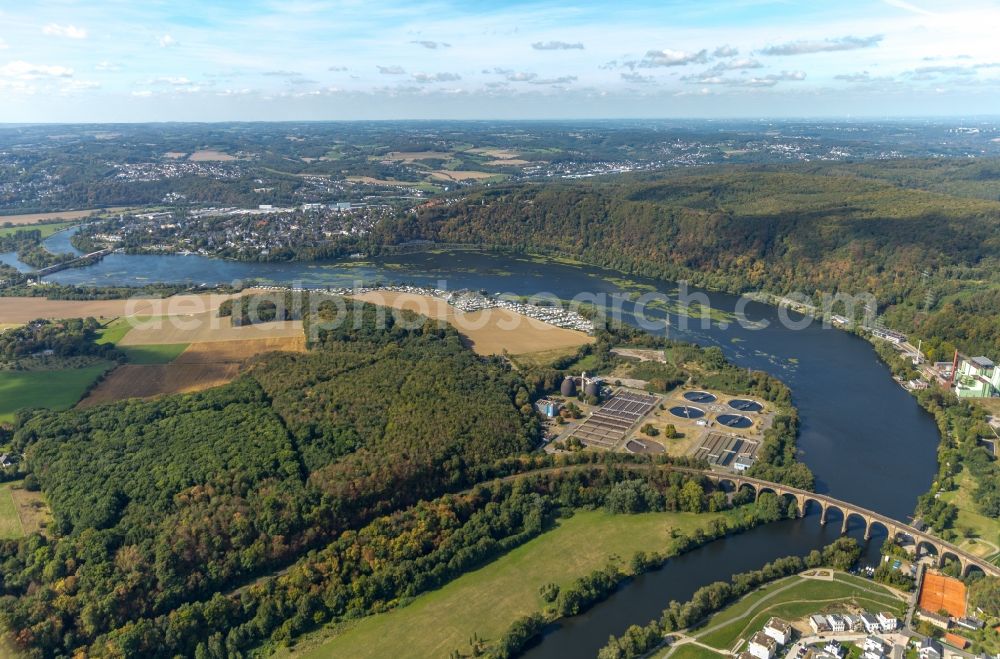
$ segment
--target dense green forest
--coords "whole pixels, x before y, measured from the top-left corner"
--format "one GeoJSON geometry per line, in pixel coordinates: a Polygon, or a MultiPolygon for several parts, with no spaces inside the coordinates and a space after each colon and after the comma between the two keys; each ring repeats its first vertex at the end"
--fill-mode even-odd
{"type": "MultiPolygon", "coordinates": [[[[305,320],[312,339],[308,353],[269,353],[250,360],[243,377],[228,385],[196,394],[122,402],[88,409],[20,415],[10,444],[23,454],[30,482],[43,490],[53,513],[50,535],[0,542],[0,622],[30,656],[49,656],[88,647],[92,656],[217,656],[291,638],[323,621],[372,613],[439,584],[543,531],[562,507],[605,505],[615,513],[648,510],[716,511],[747,502],[738,497],[731,503],[708,482],[675,473],[619,472],[618,461],[646,463],[643,458],[585,453],[561,456],[562,463],[599,463],[575,476],[533,476],[530,488],[481,486],[458,498],[433,501],[443,493],[459,491],[495,477],[556,464],[553,456],[524,457],[538,441],[540,427],[529,401],[558,386],[563,371],[555,366],[513,371],[504,359],[476,357],[451,327],[419,316],[382,314],[371,304],[348,305],[344,322],[331,323],[335,301],[322,294],[305,320]],[[292,570],[265,588],[246,584],[290,565],[292,570]]],[[[599,331],[598,342],[572,357],[611,360],[610,345],[662,343],[689,376],[696,372],[714,385],[788,404],[791,392],[776,378],[732,367],[718,351],[652,337],[626,327],[599,331]]],[[[73,350],[93,343],[96,321],[36,322],[9,334],[8,351],[73,350]]],[[[781,471],[794,463],[794,424],[765,444],[774,454],[775,477],[812,479],[808,471],[781,471]]],[[[742,528],[786,514],[780,502],[766,500],[732,528],[742,528]]],[[[232,304],[226,310],[241,315],[244,304],[232,304]]]]}
{"type": "Polygon", "coordinates": [[[498,246],[564,255],[629,273],[692,281],[699,285],[739,292],[762,290],[778,293],[802,292],[819,301],[821,295],[872,293],[889,322],[922,338],[959,345],[966,352],[1000,353],[1000,292],[1000,201],[953,194],[970,187],[982,192],[1000,179],[997,166],[979,162],[975,168],[920,168],[919,161],[880,170],[869,165],[746,166],[627,176],[579,182],[495,186],[406,217],[382,228],[375,241],[388,244],[417,239],[498,246]],[[922,170],[922,177],[907,175],[910,170],[922,170]]]}
{"type": "Polygon", "coordinates": [[[125,402],[83,410],[38,413],[22,421],[11,442],[50,501],[57,536],[49,541],[36,536],[0,548],[4,619],[20,635],[19,644],[51,652],[67,651],[138,616],[157,615],[283,564],[376,516],[476,481],[479,467],[525,451],[537,440],[537,421],[514,404],[520,378],[499,363],[481,361],[464,348],[453,329],[427,326],[410,330],[374,329],[372,311],[365,307],[349,338],[324,335],[321,347],[303,355],[272,354],[255,361],[248,375],[233,384],[195,395],[125,402]]]}

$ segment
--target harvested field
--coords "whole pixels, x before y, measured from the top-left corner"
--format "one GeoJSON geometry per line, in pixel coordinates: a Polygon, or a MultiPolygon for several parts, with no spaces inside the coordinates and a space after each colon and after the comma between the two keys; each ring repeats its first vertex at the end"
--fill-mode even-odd
{"type": "Polygon", "coordinates": [[[249,358],[266,352],[279,351],[304,352],[306,348],[304,335],[300,332],[299,336],[216,342],[204,342],[191,344],[173,363],[178,364],[239,363],[249,358]]]}
{"type": "Polygon", "coordinates": [[[500,148],[478,148],[470,149],[469,152],[486,156],[498,159],[511,159],[521,155],[518,152],[511,150],[500,148]]]}
{"type": "Polygon", "coordinates": [[[445,170],[436,170],[431,174],[431,178],[436,180],[455,181],[478,180],[487,179],[497,175],[493,173],[474,171],[467,171],[457,170],[453,171],[445,170]]]}
{"type": "Polygon", "coordinates": [[[98,209],[67,211],[63,211],[44,213],[13,215],[0,215],[0,226],[9,223],[15,225],[19,225],[32,224],[55,219],[73,220],[87,217],[93,213],[102,211],[113,212],[126,209],[122,208],[113,208],[111,209],[98,209]]]}
{"type": "Polygon", "coordinates": [[[171,159],[179,159],[184,157],[188,154],[185,152],[172,151],[164,153],[164,157],[171,159]]]}
{"type": "Polygon", "coordinates": [[[500,159],[488,161],[483,163],[484,166],[521,166],[530,164],[532,162],[521,159],[511,158],[509,159],[500,159]]]}
{"type": "Polygon", "coordinates": [[[583,332],[560,328],[505,309],[497,308],[467,313],[459,311],[443,300],[429,296],[387,291],[377,291],[355,296],[359,299],[374,304],[413,311],[432,318],[450,323],[463,335],[472,349],[480,355],[499,354],[505,350],[512,355],[526,354],[580,346],[593,341],[593,337],[583,332]]]}
{"type": "Polygon", "coordinates": [[[373,185],[398,186],[406,186],[410,187],[418,185],[418,182],[381,179],[368,176],[347,176],[346,180],[357,183],[363,183],[373,185]]]}
{"type": "Polygon", "coordinates": [[[220,151],[214,150],[198,150],[188,156],[188,160],[194,162],[223,161],[231,161],[236,160],[236,157],[220,151]]]}
{"type": "Polygon", "coordinates": [[[162,395],[193,392],[225,384],[237,377],[243,362],[250,357],[267,352],[282,350],[300,352],[306,351],[305,340],[300,329],[298,336],[243,340],[211,341],[192,344],[171,363],[142,365],[130,364],[119,367],[106,377],[78,406],[87,407],[129,398],[148,398],[162,395]]]}
{"type": "Polygon", "coordinates": [[[918,605],[920,609],[935,613],[945,610],[953,617],[964,617],[966,612],[966,587],[960,580],[945,576],[928,572],[924,578],[918,605]]]}
{"type": "Polygon", "coordinates": [[[214,311],[193,314],[151,318],[147,320],[137,321],[136,326],[117,344],[121,347],[143,345],[181,344],[203,342],[218,342],[254,339],[273,339],[303,337],[302,321],[273,322],[255,325],[232,326],[230,317],[218,317],[214,311]]]}
{"type": "Polygon", "coordinates": [[[78,407],[85,408],[101,404],[131,398],[146,398],[167,394],[193,392],[225,384],[233,380],[237,375],[240,367],[238,363],[212,363],[208,364],[184,364],[124,365],[117,368],[110,374],[79,403],[78,407]]]}
{"type": "Polygon", "coordinates": [[[123,300],[50,300],[40,297],[0,297],[0,324],[24,323],[37,319],[55,319],[84,317],[107,318],[126,316],[182,316],[217,310],[222,302],[235,296],[227,294],[191,294],[174,296],[167,298],[134,298],[123,300]]]}
{"type": "Polygon", "coordinates": [[[396,151],[388,153],[381,159],[409,163],[422,160],[437,159],[448,160],[453,157],[451,153],[445,152],[430,151],[414,152],[400,152],[396,151]]]}

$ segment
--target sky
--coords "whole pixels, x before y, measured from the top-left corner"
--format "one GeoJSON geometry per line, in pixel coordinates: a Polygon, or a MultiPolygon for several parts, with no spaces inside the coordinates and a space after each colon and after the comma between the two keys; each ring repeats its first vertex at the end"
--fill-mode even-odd
{"type": "Polygon", "coordinates": [[[860,117],[1000,115],[1000,0],[718,0],[590,1],[579,2],[447,0],[0,0],[0,122],[100,122],[260,120],[860,117]]]}

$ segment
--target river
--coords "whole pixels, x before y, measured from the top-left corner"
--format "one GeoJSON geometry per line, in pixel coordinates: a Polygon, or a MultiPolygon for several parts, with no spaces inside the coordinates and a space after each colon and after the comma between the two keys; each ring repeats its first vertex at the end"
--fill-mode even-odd
{"type": "MultiPolygon", "coordinates": [[[[932,418],[893,379],[866,340],[813,322],[798,330],[780,323],[778,308],[751,301],[744,314],[758,324],[749,328],[730,322],[701,327],[700,321],[670,316],[671,325],[652,330],[704,345],[718,345],[733,363],[775,374],[791,387],[802,425],[798,444],[802,458],[816,475],[817,490],[905,521],[912,513],[918,496],[928,489],[936,469],[937,428],[932,418]]],[[[401,254],[370,261],[313,263],[247,263],[215,260],[199,256],[110,255],[94,265],[56,272],[46,280],[79,285],[135,285],[155,282],[205,284],[226,284],[248,280],[309,287],[342,286],[361,281],[406,282],[455,289],[465,288],[528,295],[546,292],[567,300],[581,293],[604,294],[657,291],[676,297],[678,284],[624,275],[606,270],[523,257],[469,251],[401,254]]],[[[696,588],[787,554],[805,554],[832,541],[839,533],[840,519],[832,513],[828,527],[821,527],[815,510],[807,518],[774,524],[717,542],[673,560],[662,569],[637,578],[587,613],[556,624],[526,656],[536,658],[593,656],[611,634],[621,634],[630,623],[645,624],[673,599],[685,601],[696,588]]],[[[729,294],[692,290],[707,296],[714,310],[733,311],[739,299],[729,294]]],[[[883,537],[875,536],[866,549],[867,560],[875,560],[883,537]]],[[[622,302],[624,322],[637,323],[634,304],[622,302]]],[[[68,231],[48,239],[47,245],[56,252],[62,241],[68,244],[68,231]]],[[[646,316],[665,320],[665,312],[652,310],[646,316]]],[[[852,528],[850,533],[859,539],[863,529],[852,528]]],[[[807,320],[791,312],[792,322],[807,320]]]]}

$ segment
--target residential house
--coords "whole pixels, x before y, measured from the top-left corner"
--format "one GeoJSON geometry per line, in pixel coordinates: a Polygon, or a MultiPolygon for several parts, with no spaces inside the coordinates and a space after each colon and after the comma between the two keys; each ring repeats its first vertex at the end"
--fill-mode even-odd
{"type": "Polygon", "coordinates": [[[758,659],[772,659],[777,648],[777,644],[775,640],[762,632],[757,632],[750,640],[747,648],[749,653],[758,659]]]}
{"type": "Polygon", "coordinates": [[[918,653],[921,659],[942,659],[943,655],[943,647],[939,642],[931,638],[925,638],[920,643],[918,647],[918,653]]]}
{"type": "Polygon", "coordinates": [[[831,631],[835,633],[840,633],[846,631],[846,622],[843,616],[836,614],[830,614],[826,616],[831,631]]]}
{"type": "Polygon", "coordinates": [[[810,626],[814,633],[818,634],[830,631],[829,625],[827,621],[826,616],[817,614],[810,616],[809,622],[810,626]]]}
{"type": "Polygon", "coordinates": [[[875,634],[882,631],[881,625],[877,617],[867,612],[861,613],[861,622],[864,629],[868,634],[875,634]]]}
{"type": "Polygon", "coordinates": [[[839,659],[842,659],[846,655],[846,651],[840,643],[834,640],[830,640],[824,647],[823,650],[830,655],[839,659]]]}
{"type": "Polygon", "coordinates": [[[853,631],[858,631],[862,629],[862,625],[860,617],[855,615],[849,614],[844,614],[843,617],[845,621],[845,625],[848,630],[853,631]]]}
{"type": "Polygon", "coordinates": [[[877,618],[882,629],[882,631],[888,632],[896,630],[898,626],[898,620],[895,615],[890,612],[878,612],[877,618]]]}
{"type": "Polygon", "coordinates": [[[791,640],[792,632],[792,628],[789,623],[781,619],[772,617],[768,620],[763,629],[764,633],[776,641],[780,645],[785,645],[791,640]]]}
{"type": "Polygon", "coordinates": [[[883,654],[885,648],[882,639],[876,636],[869,635],[865,640],[863,645],[863,649],[865,652],[872,651],[878,652],[879,654],[883,654]]]}
{"type": "Polygon", "coordinates": [[[956,625],[972,631],[976,631],[984,627],[984,623],[981,621],[973,617],[963,617],[955,619],[956,625]]]}
{"type": "Polygon", "coordinates": [[[918,616],[923,620],[927,621],[933,625],[945,630],[949,629],[950,625],[950,618],[939,614],[921,609],[918,612],[918,616]]]}

